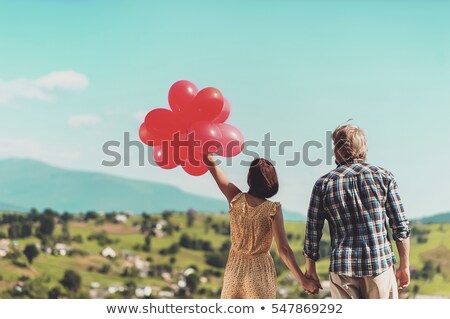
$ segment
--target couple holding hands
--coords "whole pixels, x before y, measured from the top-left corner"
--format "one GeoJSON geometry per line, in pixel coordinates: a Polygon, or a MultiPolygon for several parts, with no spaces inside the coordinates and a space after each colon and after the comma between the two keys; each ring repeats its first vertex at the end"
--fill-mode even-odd
{"type": "Polygon", "coordinates": [[[275,167],[265,159],[255,159],[251,164],[247,178],[249,190],[245,193],[232,183],[218,166],[212,156],[208,155],[205,160],[216,183],[229,202],[229,211],[231,235],[231,247],[225,271],[221,298],[276,298],[276,274],[273,260],[269,252],[274,238],[279,253],[283,261],[308,294],[318,294],[322,286],[316,270],[316,263],[319,258],[319,246],[325,219],[329,225],[331,241],[331,252],[329,278],[332,298],[398,298],[398,291],[408,286],[410,281],[409,264],[409,223],[405,215],[394,177],[388,170],[366,163],[366,138],[362,128],[349,124],[338,127],[333,134],[334,150],[337,167],[317,180],[313,188],[307,216],[304,250],[306,261],[306,273],[302,272],[296,261],[285,232],[281,204],[267,199],[277,194],[279,185],[275,167]],[[397,247],[400,260],[398,268],[394,270],[396,260],[387,229],[392,229],[392,235],[397,247]]]}

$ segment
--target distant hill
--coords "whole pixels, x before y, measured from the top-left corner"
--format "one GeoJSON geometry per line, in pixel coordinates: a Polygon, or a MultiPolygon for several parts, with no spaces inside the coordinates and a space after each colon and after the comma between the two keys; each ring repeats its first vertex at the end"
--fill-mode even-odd
{"type": "MultiPolygon", "coordinates": [[[[78,212],[90,210],[105,211],[131,211],[135,213],[147,212],[152,213],[160,212],[164,210],[185,210],[192,208],[202,211],[227,211],[226,201],[188,193],[174,186],[160,183],[129,179],[98,173],[70,170],[54,167],[38,161],[27,159],[12,159],[0,160],[0,200],[9,204],[0,205],[0,210],[17,210],[21,211],[34,207],[38,209],[51,208],[60,211],[78,212]]],[[[296,213],[285,211],[285,220],[303,221],[306,216],[296,213]]]]}
{"type": "Polygon", "coordinates": [[[19,206],[13,205],[6,203],[0,202],[0,211],[7,211],[20,212],[24,212],[28,210],[28,209],[19,206]]]}
{"type": "Polygon", "coordinates": [[[442,213],[438,214],[428,217],[422,218],[421,221],[423,223],[429,224],[436,223],[441,224],[446,223],[450,223],[450,212],[445,212],[447,213],[442,213]]]}
{"type": "Polygon", "coordinates": [[[70,170],[54,167],[38,161],[26,159],[6,159],[0,161],[0,200],[8,203],[12,206],[42,209],[49,207],[61,211],[77,212],[89,210],[108,211],[116,210],[131,211],[135,213],[148,212],[159,212],[166,209],[181,210],[192,208],[199,210],[209,210],[218,211],[226,209],[226,203],[219,200],[187,193],[173,186],[151,182],[134,180],[98,173],[70,170]]]}
{"type": "Polygon", "coordinates": [[[286,210],[283,209],[283,216],[284,220],[291,221],[301,222],[305,222],[306,220],[306,215],[299,213],[297,213],[286,210]]]}

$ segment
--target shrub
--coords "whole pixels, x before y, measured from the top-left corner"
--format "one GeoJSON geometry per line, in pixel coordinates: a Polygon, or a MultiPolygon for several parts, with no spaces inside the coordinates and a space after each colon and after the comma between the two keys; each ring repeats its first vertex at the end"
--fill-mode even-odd
{"type": "Polygon", "coordinates": [[[76,272],[72,270],[66,270],[62,279],[60,282],[66,289],[73,292],[77,292],[81,286],[81,282],[82,280],[80,275],[76,272]]]}
{"type": "Polygon", "coordinates": [[[70,256],[88,256],[89,254],[88,252],[80,249],[73,249],[68,252],[69,257],[70,256]]]}
{"type": "Polygon", "coordinates": [[[27,259],[30,264],[32,264],[33,260],[39,255],[39,251],[36,246],[37,245],[31,244],[30,244],[26,246],[23,252],[27,259]]]}
{"type": "Polygon", "coordinates": [[[228,256],[224,254],[218,253],[211,253],[206,255],[206,263],[211,266],[219,268],[221,268],[225,267],[227,260],[228,256]]]}
{"type": "Polygon", "coordinates": [[[103,274],[108,274],[110,272],[111,268],[110,264],[103,264],[101,268],[97,271],[100,273],[103,274]]]}

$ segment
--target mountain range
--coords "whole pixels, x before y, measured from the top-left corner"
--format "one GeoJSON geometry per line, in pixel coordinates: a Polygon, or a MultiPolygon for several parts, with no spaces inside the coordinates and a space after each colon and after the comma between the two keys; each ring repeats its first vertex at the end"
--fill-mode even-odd
{"type": "Polygon", "coordinates": [[[420,219],[421,222],[427,224],[435,224],[450,223],[450,212],[445,212],[447,213],[442,213],[420,219]]]}
{"type": "MultiPolygon", "coordinates": [[[[74,213],[91,210],[102,211],[130,211],[136,213],[146,212],[151,213],[159,213],[164,210],[172,210],[183,211],[191,208],[201,211],[219,212],[228,210],[226,201],[189,193],[174,186],[161,183],[130,179],[101,173],[72,170],[55,167],[39,161],[28,159],[9,158],[0,160],[0,209],[26,212],[32,207],[39,209],[51,208],[61,212],[66,211],[74,213]]],[[[305,215],[293,212],[285,211],[284,215],[286,220],[301,221],[305,220],[305,215]]]]}

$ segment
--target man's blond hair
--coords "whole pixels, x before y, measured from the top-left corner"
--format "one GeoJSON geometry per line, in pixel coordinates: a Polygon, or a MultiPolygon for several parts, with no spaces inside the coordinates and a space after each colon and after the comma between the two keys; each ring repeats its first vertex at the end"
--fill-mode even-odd
{"type": "Polygon", "coordinates": [[[335,154],[337,153],[341,156],[343,160],[348,160],[361,159],[365,161],[367,156],[367,149],[366,136],[364,131],[358,126],[349,124],[345,124],[338,127],[334,131],[332,136],[335,147],[335,154]]]}

